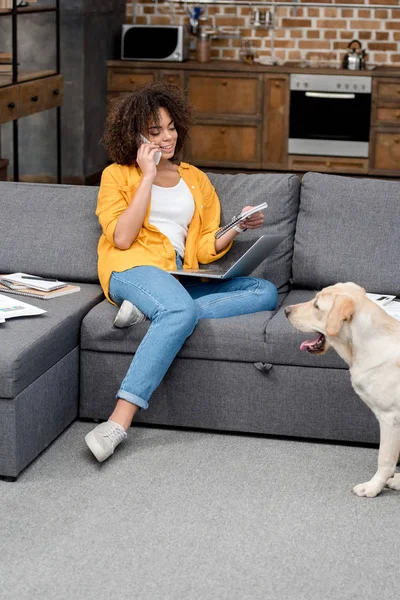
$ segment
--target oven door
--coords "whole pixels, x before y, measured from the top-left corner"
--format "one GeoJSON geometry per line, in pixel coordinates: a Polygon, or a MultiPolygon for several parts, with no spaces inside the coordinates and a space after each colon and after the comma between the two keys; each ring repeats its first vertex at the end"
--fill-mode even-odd
{"type": "Polygon", "coordinates": [[[359,157],[368,157],[371,102],[371,94],[367,93],[311,91],[303,91],[292,90],[290,104],[290,119],[289,154],[302,154],[359,157]]]}

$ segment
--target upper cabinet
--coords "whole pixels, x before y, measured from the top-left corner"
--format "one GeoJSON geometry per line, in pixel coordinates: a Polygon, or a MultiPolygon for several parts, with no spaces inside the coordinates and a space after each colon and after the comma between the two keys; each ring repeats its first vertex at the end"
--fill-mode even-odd
{"type": "MultiPolygon", "coordinates": [[[[108,67],[108,97],[126,93],[149,81],[160,80],[176,85],[183,89],[193,112],[194,122],[184,150],[184,159],[201,168],[263,170],[316,171],[349,174],[400,176],[400,71],[399,78],[392,75],[384,77],[372,71],[372,97],[369,158],[288,153],[290,106],[290,69],[283,67],[256,67],[251,70],[228,62],[214,62],[203,65],[189,61],[175,65],[138,62],[110,61],[108,67]]],[[[365,75],[366,71],[359,71],[358,75],[365,75]]]]}

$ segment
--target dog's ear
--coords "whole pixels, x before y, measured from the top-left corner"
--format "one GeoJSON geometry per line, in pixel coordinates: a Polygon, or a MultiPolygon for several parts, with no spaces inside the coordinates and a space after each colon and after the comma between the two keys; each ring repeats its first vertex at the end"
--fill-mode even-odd
{"type": "Polygon", "coordinates": [[[328,315],[326,323],[326,334],[329,336],[337,336],[344,321],[351,319],[355,311],[355,302],[352,297],[345,295],[336,295],[331,309],[328,315]]]}

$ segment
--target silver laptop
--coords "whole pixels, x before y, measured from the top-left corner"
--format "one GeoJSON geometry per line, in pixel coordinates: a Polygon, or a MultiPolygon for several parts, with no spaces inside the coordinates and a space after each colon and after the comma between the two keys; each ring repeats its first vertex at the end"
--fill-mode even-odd
{"type": "Polygon", "coordinates": [[[199,269],[192,269],[170,270],[168,272],[176,275],[202,277],[220,279],[226,279],[230,278],[250,275],[272,252],[286,237],[285,235],[262,235],[236,262],[225,271],[215,267],[207,267],[199,269]]]}

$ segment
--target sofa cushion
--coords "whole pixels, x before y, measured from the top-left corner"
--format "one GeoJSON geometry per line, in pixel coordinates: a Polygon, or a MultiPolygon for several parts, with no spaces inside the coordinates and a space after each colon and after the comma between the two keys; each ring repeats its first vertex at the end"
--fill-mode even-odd
{"type": "Polygon", "coordinates": [[[325,355],[313,355],[306,351],[300,351],[300,345],[302,341],[315,337],[313,333],[308,334],[297,330],[290,324],[284,313],[284,307],[290,305],[308,301],[314,296],[315,292],[308,290],[293,290],[286,297],[280,309],[266,325],[265,337],[266,341],[266,362],[278,365],[286,365],[323,368],[322,367],[346,369],[347,365],[332,348],[325,355]]]}
{"type": "Polygon", "coordinates": [[[101,232],[95,213],[98,191],[98,187],[0,182],[1,213],[0,224],[0,273],[8,273],[22,271],[42,276],[57,277],[61,279],[97,283],[97,245],[101,232]]]}
{"type": "Polygon", "coordinates": [[[79,337],[81,321],[86,313],[98,302],[104,297],[99,286],[91,284],[80,284],[81,291],[73,294],[46,301],[18,296],[11,296],[46,310],[45,314],[23,318],[10,319],[0,325],[1,346],[0,361],[0,398],[13,398],[72,350],[79,345],[79,337]]]}
{"type": "MultiPolygon", "coordinates": [[[[206,319],[200,320],[193,333],[186,341],[178,356],[188,358],[200,358],[214,360],[222,360],[248,362],[254,362],[265,361],[265,347],[264,334],[266,322],[271,318],[273,313],[265,311],[243,316],[220,319],[206,319]]],[[[118,329],[113,326],[113,321],[118,309],[106,300],[96,306],[87,314],[82,323],[81,340],[81,350],[134,354],[147,331],[149,324],[149,320],[128,328],[118,329]]]]}
{"type": "Polygon", "coordinates": [[[353,281],[364,287],[370,292],[400,294],[400,271],[399,267],[400,245],[400,182],[307,173],[302,180],[299,212],[296,229],[293,260],[293,283],[299,288],[317,289],[342,281],[353,281]]]}
{"type": "Polygon", "coordinates": [[[218,261],[218,265],[223,268],[227,267],[240,257],[261,234],[283,234],[287,237],[261,265],[254,271],[253,275],[267,279],[273,282],[280,291],[288,292],[291,273],[291,265],[293,250],[293,241],[299,201],[299,194],[300,182],[297,176],[284,174],[242,174],[232,175],[207,173],[220,199],[222,209],[221,218],[222,225],[226,223],[235,215],[240,214],[242,208],[247,205],[257,205],[267,200],[268,207],[264,214],[264,224],[263,228],[243,233],[235,239],[234,245],[227,255],[218,261]]]}

